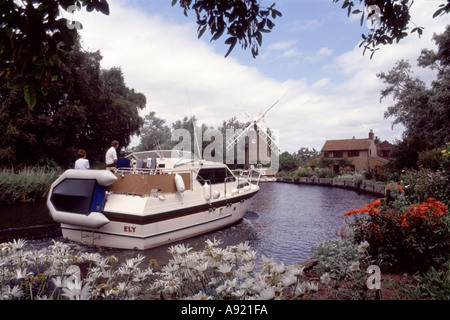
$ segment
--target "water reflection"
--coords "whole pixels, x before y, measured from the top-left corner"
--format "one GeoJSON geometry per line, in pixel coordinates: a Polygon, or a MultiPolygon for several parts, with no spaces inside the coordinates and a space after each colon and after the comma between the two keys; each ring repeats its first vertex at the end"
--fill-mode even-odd
{"type": "MultiPolygon", "coordinates": [[[[275,183],[260,184],[261,190],[254,198],[249,211],[241,221],[234,225],[214,232],[182,241],[197,250],[203,249],[206,240],[215,238],[221,240],[224,246],[236,244],[248,240],[253,247],[260,253],[274,258],[278,262],[283,262],[287,265],[302,261],[309,258],[312,254],[311,247],[316,244],[336,237],[336,233],[343,225],[342,217],[345,212],[354,208],[359,208],[374,200],[373,196],[362,194],[347,190],[329,187],[275,183]]],[[[65,241],[62,237],[58,226],[53,223],[44,204],[38,205],[23,204],[3,210],[0,221],[0,242],[8,241],[19,238],[26,238],[31,249],[39,250],[52,244],[53,240],[60,241],[65,241]]],[[[74,252],[98,252],[104,255],[114,255],[122,259],[131,258],[137,256],[137,251],[96,247],[96,246],[73,243],[74,252]]],[[[167,250],[170,245],[160,247],[139,252],[149,259],[156,258],[160,264],[166,263],[170,258],[167,250]]]]}

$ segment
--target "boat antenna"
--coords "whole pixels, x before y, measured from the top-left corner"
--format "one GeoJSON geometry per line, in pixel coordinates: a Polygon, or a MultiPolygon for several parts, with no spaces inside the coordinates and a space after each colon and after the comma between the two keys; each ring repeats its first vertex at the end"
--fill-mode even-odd
{"type": "Polygon", "coordinates": [[[158,156],[162,159],[164,159],[164,154],[159,142],[159,140],[157,141],[158,147],[159,152],[157,152],[158,156]]]}
{"type": "MultiPolygon", "coordinates": [[[[191,121],[193,126],[194,136],[194,145],[197,144],[197,148],[198,148],[197,152],[200,159],[202,161],[203,156],[201,150],[199,141],[197,140],[196,129],[196,124],[194,121],[194,116],[192,110],[190,98],[189,92],[186,89],[186,93],[188,98],[189,108],[191,115],[191,121]]],[[[202,128],[199,129],[202,130],[202,128]]]]}

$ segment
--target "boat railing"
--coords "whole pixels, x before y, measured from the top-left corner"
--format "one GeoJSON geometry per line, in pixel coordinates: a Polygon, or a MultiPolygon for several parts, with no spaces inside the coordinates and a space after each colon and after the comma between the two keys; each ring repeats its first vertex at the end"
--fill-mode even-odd
{"type": "MultiPolygon", "coordinates": [[[[139,176],[143,179],[134,180],[136,179],[131,180],[139,184],[154,184],[149,181],[157,180],[158,181],[166,175],[172,175],[177,173],[186,175],[189,174],[189,179],[190,181],[188,190],[194,191],[196,184],[193,180],[197,180],[203,188],[206,183],[208,184],[209,188],[208,192],[213,196],[213,191],[216,190],[220,192],[220,198],[227,198],[232,195],[233,189],[237,189],[239,192],[246,186],[248,186],[249,182],[248,178],[240,176],[229,176],[224,178],[222,183],[212,183],[212,181],[198,176],[195,168],[192,168],[180,170],[175,170],[172,168],[157,169],[141,168],[117,168],[115,173],[121,177],[124,178],[129,175],[134,176],[134,175],[139,176]],[[151,176],[155,176],[154,180],[151,176]],[[156,177],[160,176],[160,178],[156,177]]],[[[120,189],[116,189],[116,192],[120,192],[120,189]]]]}

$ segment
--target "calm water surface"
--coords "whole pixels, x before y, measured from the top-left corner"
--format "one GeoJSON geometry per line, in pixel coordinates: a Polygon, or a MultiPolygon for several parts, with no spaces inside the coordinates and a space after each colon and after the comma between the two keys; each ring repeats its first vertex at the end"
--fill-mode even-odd
{"type": "MultiPolygon", "coordinates": [[[[359,208],[374,200],[374,196],[366,195],[343,189],[319,186],[289,184],[285,183],[260,183],[261,190],[254,198],[249,210],[244,219],[232,226],[201,236],[182,241],[197,250],[203,249],[207,239],[220,239],[225,245],[233,245],[248,240],[254,249],[268,257],[273,257],[276,262],[283,262],[288,265],[308,259],[312,254],[311,247],[318,243],[337,237],[336,233],[343,225],[342,217],[345,212],[354,208],[359,208]]],[[[53,223],[45,204],[19,204],[11,206],[3,206],[0,215],[0,242],[10,241],[20,238],[26,238],[31,249],[39,250],[52,244],[53,240],[65,242],[57,225],[53,223]]],[[[76,243],[72,243],[75,251],[84,252],[98,252],[105,255],[114,255],[123,259],[137,256],[137,251],[103,248],[76,243]]],[[[149,259],[156,258],[160,264],[164,264],[170,259],[167,250],[170,245],[147,250],[139,253],[146,255],[149,259]]]]}

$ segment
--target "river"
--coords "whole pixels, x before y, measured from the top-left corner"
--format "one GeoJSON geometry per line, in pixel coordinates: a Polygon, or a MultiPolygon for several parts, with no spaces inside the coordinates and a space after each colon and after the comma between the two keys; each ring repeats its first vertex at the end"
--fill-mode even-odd
{"type": "MultiPolygon", "coordinates": [[[[311,257],[312,253],[311,247],[318,243],[337,237],[336,232],[344,226],[343,214],[349,210],[362,207],[376,198],[372,195],[362,194],[353,191],[337,188],[320,186],[283,183],[260,183],[261,190],[254,198],[249,210],[242,220],[236,224],[220,230],[194,238],[187,239],[183,242],[198,250],[204,249],[205,240],[215,238],[222,241],[224,245],[234,245],[248,240],[251,246],[261,254],[272,258],[277,262],[283,262],[288,265],[303,261],[311,257]]],[[[26,239],[30,250],[37,250],[48,247],[54,241],[67,241],[62,238],[59,226],[53,223],[45,204],[26,204],[3,205],[0,217],[0,243],[21,238],[26,239]]],[[[137,256],[137,251],[95,247],[77,243],[73,243],[74,250],[81,252],[99,252],[104,255],[114,255],[122,259],[137,256]]],[[[157,259],[161,265],[165,263],[171,258],[166,251],[170,245],[147,250],[141,253],[149,259],[157,259]]]]}

